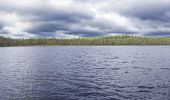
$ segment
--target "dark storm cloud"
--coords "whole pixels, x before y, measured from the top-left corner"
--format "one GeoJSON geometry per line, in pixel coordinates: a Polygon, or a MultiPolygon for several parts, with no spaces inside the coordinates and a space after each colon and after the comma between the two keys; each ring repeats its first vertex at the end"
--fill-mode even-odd
{"type": "Polygon", "coordinates": [[[55,32],[57,30],[69,30],[67,26],[62,24],[54,23],[43,23],[41,24],[35,25],[35,26],[25,31],[27,31],[32,33],[36,33],[40,34],[42,32],[55,32]]]}
{"type": "Polygon", "coordinates": [[[170,32],[166,32],[158,31],[154,31],[156,32],[145,33],[145,36],[170,36],[170,32]]]}
{"type": "Polygon", "coordinates": [[[130,16],[136,17],[142,20],[147,20],[162,21],[170,21],[170,15],[169,17],[170,8],[170,4],[168,3],[155,4],[154,1],[153,3],[142,5],[143,4],[139,5],[138,4],[134,5],[134,7],[130,8],[129,11],[123,12],[127,15],[131,15],[130,16]]]}
{"type": "Polygon", "coordinates": [[[40,19],[40,20],[45,21],[62,21],[68,23],[77,23],[84,19],[84,20],[88,20],[92,18],[92,16],[90,16],[83,14],[51,14],[49,17],[48,14],[44,15],[40,15],[42,16],[40,19]]]}
{"type": "Polygon", "coordinates": [[[105,34],[101,32],[91,31],[84,30],[81,30],[77,31],[70,31],[67,33],[65,34],[77,35],[83,37],[91,37],[104,36],[105,34]]]}
{"type": "Polygon", "coordinates": [[[100,36],[105,36],[110,35],[115,33],[120,35],[125,34],[130,34],[146,36],[159,36],[163,35],[164,36],[169,35],[170,29],[170,1],[166,0],[156,0],[158,1],[152,0],[112,0],[74,0],[1,0],[0,5],[0,35],[5,33],[17,36],[16,32],[21,36],[28,37],[32,36],[39,37],[56,37],[61,35],[70,36],[83,36],[87,37],[100,36]]]}
{"type": "MultiPolygon", "coordinates": [[[[81,14],[62,14],[58,15],[56,14],[52,14],[49,16],[45,14],[41,15],[41,17],[30,19],[28,20],[34,20],[36,21],[32,23],[35,23],[34,26],[26,30],[28,32],[34,33],[36,34],[40,34],[42,32],[53,32],[61,30],[71,32],[69,33],[73,33],[70,31],[74,31],[71,29],[71,25],[69,24],[77,24],[81,23],[82,20],[88,20],[92,19],[92,16],[85,15],[81,14]]],[[[35,15],[34,17],[36,17],[35,15]]]]}
{"type": "Polygon", "coordinates": [[[2,26],[4,25],[0,24],[0,30],[4,27],[2,26]]]}

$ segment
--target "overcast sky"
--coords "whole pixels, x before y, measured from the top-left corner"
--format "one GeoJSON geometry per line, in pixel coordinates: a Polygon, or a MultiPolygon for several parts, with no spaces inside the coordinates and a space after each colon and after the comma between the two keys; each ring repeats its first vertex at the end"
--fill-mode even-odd
{"type": "Polygon", "coordinates": [[[25,38],[48,37],[85,37],[104,36],[117,35],[128,34],[132,34],[138,36],[153,36],[170,37],[170,0],[0,0],[0,35],[13,37],[14,38],[25,38]]]}

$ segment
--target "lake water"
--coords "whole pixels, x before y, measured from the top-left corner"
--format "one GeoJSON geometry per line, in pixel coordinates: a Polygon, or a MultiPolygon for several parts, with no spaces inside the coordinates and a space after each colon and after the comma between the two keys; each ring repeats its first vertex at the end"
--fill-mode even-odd
{"type": "Polygon", "coordinates": [[[0,48],[0,100],[21,100],[25,99],[38,100],[105,100],[170,100],[170,46],[53,46],[49,47],[8,47],[0,48]]]}

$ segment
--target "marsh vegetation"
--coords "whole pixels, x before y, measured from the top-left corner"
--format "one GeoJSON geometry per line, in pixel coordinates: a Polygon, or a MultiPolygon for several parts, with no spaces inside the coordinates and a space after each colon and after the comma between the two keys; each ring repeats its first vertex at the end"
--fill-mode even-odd
{"type": "Polygon", "coordinates": [[[73,38],[69,39],[65,38],[58,38],[60,39],[54,38],[48,38],[30,39],[14,39],[2,37],[0,37],[0,46],[26,46],[43,45],[170,45],[170,38],[158,38],[144,37],[126,36],[113,36],[109,37],[105,37],[87,38],[73,38]]]}

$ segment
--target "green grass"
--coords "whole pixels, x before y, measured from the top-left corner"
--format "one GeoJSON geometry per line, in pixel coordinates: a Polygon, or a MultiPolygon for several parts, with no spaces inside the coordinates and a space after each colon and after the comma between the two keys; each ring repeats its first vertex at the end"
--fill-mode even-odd
{"type": "Polygon", "coordinates": [[[53,45],[170,45],[170,38],[158,38],[144,37],[126,36],[112,36],[110,37],[105,37],[87,38],[81,38],[63,39],[59,39],[53,38],[47,39],[43,38],[39,39],[14,39],[2,37],[0,37],[0,45],[1,47],[12,46],[29,46],[46,45],[48,46],[53,45]]]}

